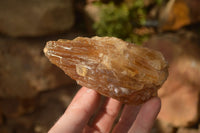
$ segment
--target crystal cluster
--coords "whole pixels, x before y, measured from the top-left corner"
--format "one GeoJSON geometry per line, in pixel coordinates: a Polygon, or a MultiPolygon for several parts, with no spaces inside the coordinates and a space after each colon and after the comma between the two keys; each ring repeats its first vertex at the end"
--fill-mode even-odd
{"type": "Polygon", "coordinates": [[[94,89],[102,95],[114,98],[122,102],[130,104],[140,104],[148,100],[153,96],[157,95],[157,91],[165,81],[168,75],[167,64],[163,56],[160,52],[147,48],[129,43],[117,38],[113,37],[98,37],[97,36],[90,38],[82,37],[78,37],[73,40],[68,40],[48,41],[44,50],[45,54],[51,62],[59,67],[69,76],[77,81],[77,83],[90,89],[94,89]]]}

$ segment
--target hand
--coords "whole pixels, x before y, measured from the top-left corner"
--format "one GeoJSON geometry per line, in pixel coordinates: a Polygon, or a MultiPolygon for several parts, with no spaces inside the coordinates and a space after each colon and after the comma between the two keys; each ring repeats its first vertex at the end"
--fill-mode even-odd
{"type": "MultiPolygon", "coordinates": [[[[122,105],[123,104],[118,101],[112,98],[108,98],[104,105],[100,109],[92,124],[90,126],[88,123],[89,120],[94,113],[98,107],[100,102],[100,94],[93,90],[82,87],[73,99],[71,103],[65,112],[61,117],[50,130],[49,133],[82,133],[80,132],[87,133],[109,133],[118,114],[122,105]]],[[[134,133],[149,133],[160,110],[161,106],[161,102],[159,98],[156,97],[151,99],[142,105],[141,106],[127,105],[124,106],[122,113],[118,122],[115,126],[112,131],[114,133],[127,133],[125,132],[134,133]]]]}

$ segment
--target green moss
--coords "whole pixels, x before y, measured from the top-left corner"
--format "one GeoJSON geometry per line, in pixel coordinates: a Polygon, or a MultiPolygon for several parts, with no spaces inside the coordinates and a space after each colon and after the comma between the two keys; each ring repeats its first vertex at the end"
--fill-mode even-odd
{"type": "Polygon", "coordinates": [[[97,34],[101,36],[114,36],[122,38],[124,38],[129,34],[130,34],[132,26],[130,20],[129,22],[129,17],[130,13],[128,7],[124,4],[123,4],[118,7],[112,3],[108,3],[110,4],[102,4],[101,6],[100,21],[96,22],[94,25],[94,29],[95,29],[97,34]]]}
{"type": "Polygon", "coordinates": [[[163,0],[155,0],[155,2],[157,5],[161,5],[163,2],[163,0]]]}
{"type": "Polygon", "coordinates": [[[146,21],[146,12],[144,6],[144,4],[142,0],[134,0],[134,2],[132,4],[128,5],[127,3],[123,3],[119,5],[115,5],[113,2],[106,4],[98,3],[98,5],[100,8],[101,9],[100,14],[100,20],[94,24],[94,28],[96,32],[97,35],[102,36],[114,36],[122,39],[125,40],[139,44],[140,44],[148,37],[147,35],[141,36],[133,33],[134,28],[138,28],[144,26],[144,25],[146,21]]]}

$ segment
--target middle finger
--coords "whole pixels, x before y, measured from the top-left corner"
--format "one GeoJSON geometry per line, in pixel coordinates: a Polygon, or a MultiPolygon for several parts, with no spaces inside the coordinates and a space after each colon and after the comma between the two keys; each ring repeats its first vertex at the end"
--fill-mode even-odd
{"type": "Polygon", "coordinates": [[[118,123],[116,125],[113,131],[113,133],[117,133],[128,132],[128,131],[132,124],[135,120],[138,113],[141,107],[142,106],[130,105],[125,105],[122,113],[118,123]]]}
{"type": "Polygon", "coordinates": [[[114,99],[110,98],[109,98],[101,108],[99,113],[95,119],[93,124],[93,128],[94,128],[98,131],[104,133],[106,133],[110,131],[112,127],[113,123],[117,116],[120,110],[122,103],[121,103],[118,101],[114,99]]]}

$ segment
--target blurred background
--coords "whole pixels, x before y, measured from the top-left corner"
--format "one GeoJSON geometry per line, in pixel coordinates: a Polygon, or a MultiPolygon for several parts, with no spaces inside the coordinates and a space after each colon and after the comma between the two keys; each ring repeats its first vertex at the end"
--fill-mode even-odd
{"type": "Polygon", "coordinates": [[[75,81],[66,76],[60,69],[51,64],[43,54],[43,49],[47,40],[68,39],[72,39],[78,36],[114,36],[133,43],[146,46],[161,51],[169,62],[169,78],[158,92],[162,100],[162,108],[157,120],[152,130],[152,133],[200,133],[200,34],[200,0],[99,0],[0,0],[0,133],[46,133],[64,111],[79,88],[75,81]]]}

